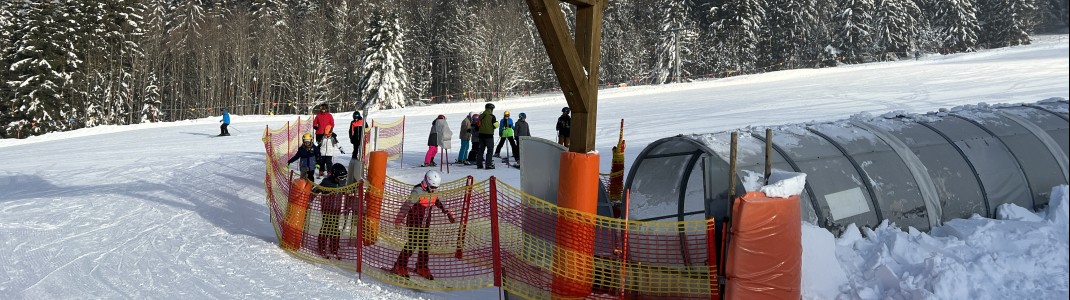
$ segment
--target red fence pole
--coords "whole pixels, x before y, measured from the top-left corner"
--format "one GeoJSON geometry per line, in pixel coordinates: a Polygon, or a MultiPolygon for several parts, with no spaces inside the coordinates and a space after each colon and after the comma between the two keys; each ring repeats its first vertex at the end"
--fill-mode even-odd
{"type": "Polygon", "coordinates": [[[625,299],[627,285],[626,284],[627,274],[628,252],[629,229],[630,229],[629,217],[630,193],[630,189],[624,191],[625,200],[624,198],[623,220],[624,220],[621,256],[621,268],[619,273],[621,278],[621,284],[619,298],[621,299],[625,299]]]}
{"type": "Polygon", "coordinates": [[[358,279],[362,279],[362,270],[363,238],[364,234],[363,229],[364,205],[366,194],[364,191],[364,182],[362,179],[358,186],[358,195],[360,195],[358,201],[358,210],[354,221],[357,225],[357,232],[358,236],[356,237],[357,243],[357,250],[356,271],[358,274],[358,279]]]}
{"type": "Polygon", "coordinates": [[[494,280],[494,285],[498,287],[502,287],[502,272],[500,252],[501,251],[500,240],[499,222],[496,179],[493,175],[490,179],[490,217],[491,221],[493,266],[494,280]]]}
{"type": "Polygon", "coordinates": [[[459,230],[459,234],[456,246],[455,258],[462,259],[463,255],[463,244],[466,237],[466,229],[469,217],[470,206],[472,194],[472,186],[474,179],[472,176],[467,176],[466,183],[466,189],[463,202],[461,214],[461,222],[459,230]]]}

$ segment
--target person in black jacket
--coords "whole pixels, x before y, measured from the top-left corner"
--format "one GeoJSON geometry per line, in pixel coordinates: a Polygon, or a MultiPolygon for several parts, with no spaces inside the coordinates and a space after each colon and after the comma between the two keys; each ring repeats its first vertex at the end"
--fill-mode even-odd
{"type": "Polygon", "coordinates": [[[354,111],[352,120],[350,125],[349,134],[350,141],[353,146],[353,158],[362,158],[363,154],[363,148],[364,132],[368,126],[362,117],[359,111],[354,111]]]}
{"type": "Polygon", "coordinates": [[[563,107],[562,110],[562,114],[559,118],[556,125],[556,129],[558,132],[558,143],[563,146],[567,148],[569,147],[570,143],[569,139],[570,135],[570,126],[571,120],[569,107],[563,107]]]}
{"type": "MultiPolygon", "coordinates": [[[[338,257],[341,232],[339,226],[339,219],[342,212],[342,199],[345,195],[341,193],[329,193],[323,190],[315,189],[314,192],[321,194],[319,198],[321,201],[321,226],[318,233],[317,240],[317,254],[325,258],[338,257]]],[[[342,187],[346,184],[348,173],[345,166],[339,163],[332,164],[331,176],[324,178],[319,185],[326,188],[337,188],[342,187]]]]}
{"type": "Polygon", "coordinates": [[[288,160],[288,165],[300,159],[299,168],[301,176],[311,181],[314,180],[316,163],[319,159],[320,148],[312,143],[312,137],[311,133],[305,133],[302,138],[303,143],[292,158],[288,160]]]}
{"type": "MultiPolygon", "coordinates": [[[[526,120],[526,113],[521,112],[518,116],[519,118],[515,125],[515,134],[518,141],[518,145],[522,141],[523,137],[530,137],[530,132],[529,125],[526,120]]],[[[520,153],[521,147],[516,147],[517,151],[515,152],[514,157],[518,167],[520,162],[520,153]]]]}

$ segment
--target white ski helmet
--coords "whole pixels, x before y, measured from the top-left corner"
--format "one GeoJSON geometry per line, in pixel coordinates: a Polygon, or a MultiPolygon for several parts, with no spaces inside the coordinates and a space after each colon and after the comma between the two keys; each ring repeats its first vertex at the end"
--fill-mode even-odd
{"type": "Polygon", "coordinates": [[[441,174],[437,171],[431,170],[426,173],[424,177],[423,182],[426,188],[438,188],[441,182],[441,174]]]}

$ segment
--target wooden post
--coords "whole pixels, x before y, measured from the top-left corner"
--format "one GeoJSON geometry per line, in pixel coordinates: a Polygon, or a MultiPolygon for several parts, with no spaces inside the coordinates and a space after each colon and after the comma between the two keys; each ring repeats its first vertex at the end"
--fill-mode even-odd
{"type": "Polygon", "coordinates": [[[771,159],[772,147],[772,129],[767,127],[766,131],[765,146],[765,170],[764,177],[765,185],[769,185],[769,179],[771,175],[771,167],[772,163],[771,159]]]}
{"type": "Polygon", "coordinates": [[[585,153],[595,150],[595,135],[597,116],[597,100],[602,14],[607,1],[599,0],[527,0],[531,14],[561,87],[572,113],[569,152],[585,153]],[[571,37],[563,12],[559,8],[560,2],[566,2],[576,6],[575,39],[571,37]]]}

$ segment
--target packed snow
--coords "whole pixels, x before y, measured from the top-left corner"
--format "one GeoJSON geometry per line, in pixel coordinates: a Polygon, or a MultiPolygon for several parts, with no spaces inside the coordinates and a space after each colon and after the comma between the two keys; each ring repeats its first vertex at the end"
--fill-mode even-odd
{"type": "MultiPolygon", "coordinates": [[[[278,128],[299,116],[232,116],[231,137],[216,137],[219,117],[169,123],[98,127],[16,140],[0,140],[0,266],[0,299],[142,298],[165,299],[228,298],[497,299],[497,288],[458,292],[422,291],[393,287],[339,268],[300,261],[280,249],[265,206],[263,133],[266,128],[278,128]]],[[[597,151],[602,154],[602,170],[609,170],[611,147],[616,143],[619,121],[624,118],[628,166],[645,146],[662,137],[762,126],[841,119],[855,114],[920,113],[976,103],[1021,103],[1053,98],[1070,98],[1070,68],[1067,35],[1039,37],[1033,45],[981,51],[977,53],[927,56],[921,60],[786,71],[678,84],[603,89],[599,95],[597,151]]],[[[926,234],[885,223],[877,228],[851,228],[838,238],[822,228],[804,224],[803,298],[808,299],[1066,299],[1069,295],[1067,186],[1055,187],[1050,207],[1037,213],[1016,206],[1001,206],[999,219],[974,218],[950,221],[926,234]]],[[[404,162],[392,164],[387,175],[414,183],[428,169],[420,167],[432,118],[444,113],[455,130],[465,113],[481,111],[482,101],[417,107],[373,112],[370,117],[387,123],[407,115],[404,162]]],[[[526,112],[534,136],[553,138],[554,122],[565,102],[560,94],[545,94],[496,101],[497,111],[526,112]]],[[[481,180],[493,175],[519,187],[517,169],[476,170],[472,167],[452,166],[446,180],[472,175],[481,180]]],[[[349,122],[349,112],[336,112],[338,127],[349,122]]],[[[335,156],[335,162],[347,162],[348,157],[335,156]]]]}

